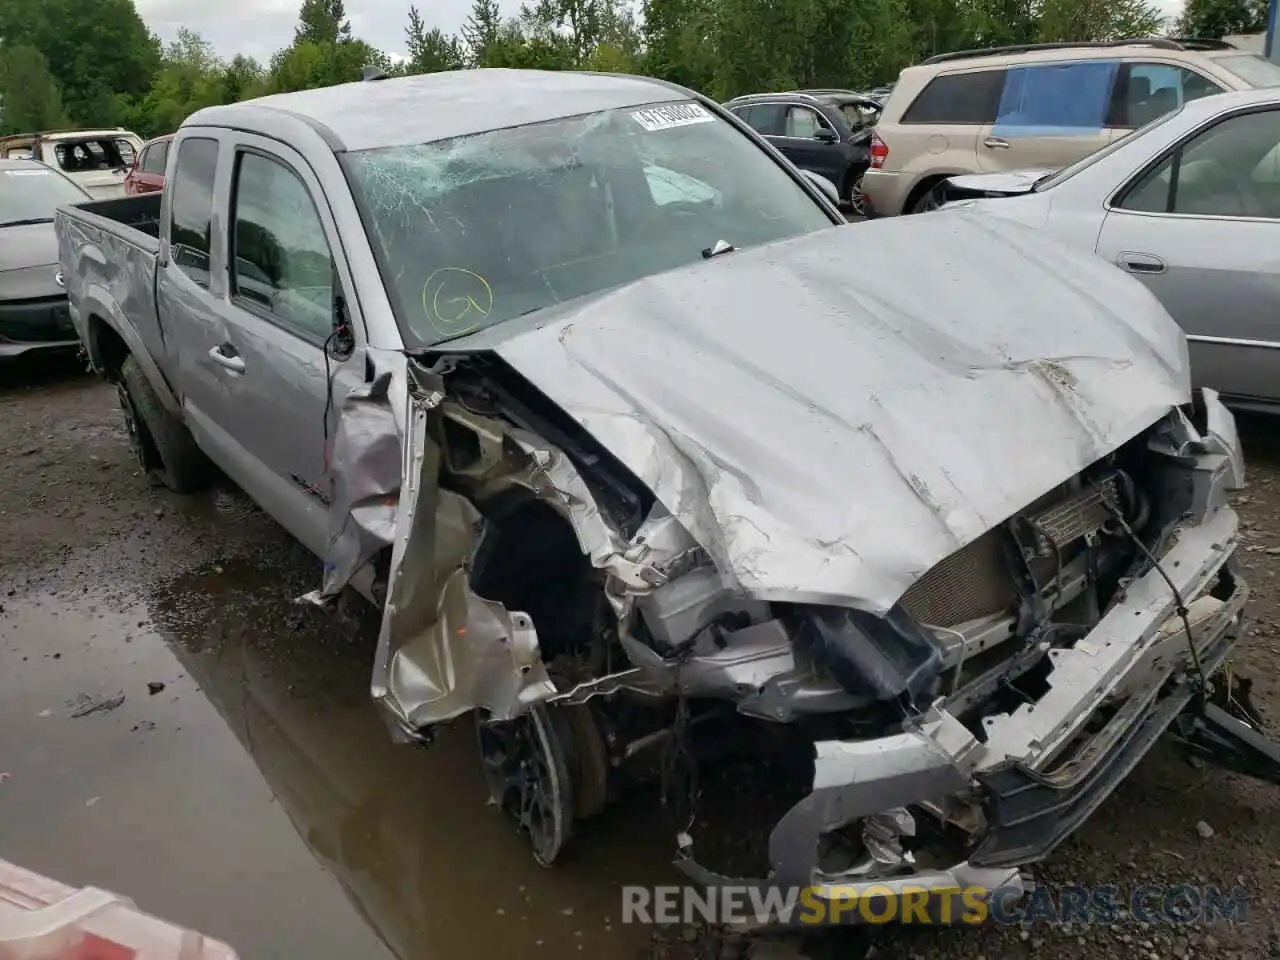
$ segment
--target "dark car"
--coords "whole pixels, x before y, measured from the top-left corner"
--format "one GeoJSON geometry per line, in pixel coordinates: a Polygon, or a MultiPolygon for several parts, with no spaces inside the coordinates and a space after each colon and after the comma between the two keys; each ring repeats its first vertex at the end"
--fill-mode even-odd
{"type": "Polygon", "coordinates": [[[859,181],[870,164],[870,133],[883,107],[874,96],[847,90],[823,89],[747,95],[728,101],[724,106],[765,137],[797,166],[827,178],[836,186],[842,201],[850,205],[856,214],[863,212],[859,181]]]}
{"type": "Polygon", "coordinates": [[[0,159],[0,358],[11,357],[39,349],[77,349],[80,344],[70,318],[60,270],[54,216],[57,206],[91,200],[89,195],[65,175],[35,160],[0,159]]]}

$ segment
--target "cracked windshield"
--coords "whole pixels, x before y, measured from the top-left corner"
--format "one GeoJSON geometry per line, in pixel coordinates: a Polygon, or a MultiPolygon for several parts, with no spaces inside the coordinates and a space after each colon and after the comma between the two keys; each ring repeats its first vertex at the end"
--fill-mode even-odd
{"type": "Polygon", "coordinates": [[[459,337],[518,316],[722,253],[830,227],[830,221],[789,175],[738,131],[697,104],[687,102],[616,110],[420,145],[359,151],[347,158],[399,308],[401,324],[416,342],[427,345],[459,337]]]}

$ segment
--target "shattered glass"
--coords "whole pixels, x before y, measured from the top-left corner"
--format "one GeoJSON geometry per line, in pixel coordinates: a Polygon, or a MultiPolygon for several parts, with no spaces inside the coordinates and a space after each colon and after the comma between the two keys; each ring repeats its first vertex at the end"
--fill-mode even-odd
{"type": "Polygon", "coordinates": [[[809,201],[797,181],[732,126],[692,103],[614,110],[419,145],[360,151],[344,157],[354,188],[361,197],[369,232],[380,249],[385,279],[394,292],[401,328],[410,344],[424,346],[459,337],[518,316],[700,260],[720,240],[740,249],[805,233],[832,225],[819,206],[809,201]]]}

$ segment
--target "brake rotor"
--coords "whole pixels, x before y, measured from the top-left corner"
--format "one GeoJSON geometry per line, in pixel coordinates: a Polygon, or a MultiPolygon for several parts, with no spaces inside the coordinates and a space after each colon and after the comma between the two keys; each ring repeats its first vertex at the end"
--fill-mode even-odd
{"type": "Polygon", "coordinates": [[[527,713],[512,720],[495,722],[481,720],[478,724],[478,737],[485,778],[493,801],[515,821],[520,832],[529,836],[535,858],[541,865],[551,865],[570,837],[574,813],[573,790],[564,743],[569,736],[564,719],[559,722],[563,732],[558,732],[554,710],[538,704],[527,713]]]}

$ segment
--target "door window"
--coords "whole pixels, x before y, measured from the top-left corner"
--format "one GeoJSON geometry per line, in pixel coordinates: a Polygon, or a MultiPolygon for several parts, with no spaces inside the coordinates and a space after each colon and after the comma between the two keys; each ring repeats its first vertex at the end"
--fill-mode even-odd
{"type": "Polygon", "coordinates": [[[168,141],[163,141],[152,145],[145,150],[141,161],[140,168],[145,173],[162,176],[165,171],[167,156],[168,141]]]}
{"type": "Polygon", "coordinates": [[[901,120],[902,124],[941,124],[982,125],[994,122],[1002,96],[1006,73],[1003,69],[940,75],[931,80],[906,110],[901,120]]]}
{"type": "Polygon", "coordinates": [[[232,294],[243,304],[268,313],[285,327],[309,339],[323,341],[333,330],[333,261],[319,213],[304,182],[285,164],[257,153],[241,153],[236,174],[232,217],[233,281],[232,294]]]}
{"type": "Polygon", "coordinates": [[[785,136],[793,138],[812,139],[820,129],[829,129],[830,125],[812,108],[800,106],[790,106],[786,108],[785,131],[785,136]]]}
{"type": "Polygon", "coordinates": [[[761,135],[770,136],[779,136],[783,135],[785,124],[784,115],[785,109],[783,104],[775,103],[757,103],[739,109],[738,116],[761,135]]]}
{"type": "Polygon", "coordinates": [[[1280,161],[1280,109],[1229,116],[1185,143],[1145,174],[1122,197],[1116,206],[1135,211],[1189,215],[1280,219],[1280,180],[1277,176],[1277,165],[1280,161]]]}
{"type": "Polygon", "coordinates": [[[1073,62],[1042,64],[1008,69],[993,129],[995,135],[1008,138],[1027,137],[1077,136],[1100,132],[1105,126],[1113,86],[1119,67],[1119,61],[1087,60],[1073,62]]]}
{"type": "Polygon", "coordinates": [[[1187,102],[1205,96],[1223,92],[1223,88],[1193,70],[1180,66],[1151,62],[1124,63],[1116,86],[1109,125],[1120,128],[1136,128],[1176,109],[1187,102]]]}
{"type": "Polygon", "coordinates": [[[214,180],[218,155],[218,143],[215,139],[191,137],[182,141],[179,151],[171,197],[171,222],[170,239],[171,261],[198,284],[208,288],[210,266],[209,261],[214,180]]]}

